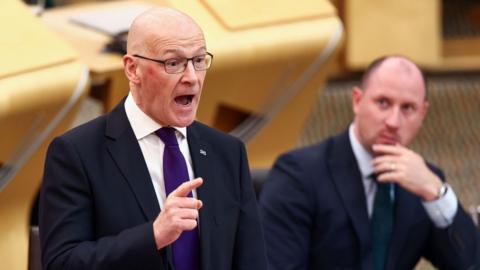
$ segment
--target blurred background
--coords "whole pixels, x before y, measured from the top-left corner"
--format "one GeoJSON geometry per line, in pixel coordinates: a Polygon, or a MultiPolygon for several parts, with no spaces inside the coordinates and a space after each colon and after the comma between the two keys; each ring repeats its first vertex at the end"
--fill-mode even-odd
{"type": "MultiPolygon", "coordinates": [[[[427,74],[430,110],[423,128],[412,147],[428,160],[442,167],[462,203],[472,214],[472,218],[477,219],[480,200],[480,120],[480,1],[474,0],[276,0],[243,1],[239,0],[155,0],[133,1],[43,0],[2,0],[0,4],[0,28],[3,34],[0,53],[4,63],[0,69],[0,178],[0,259],[7,269],[39,269],[34,261],[38,259],[35,225],[36,221],[35,199],[40,184],[45,150],[52,138],[71,128],[109,111],[128,93],[128,84],[123,74],[121,58],[125,43],[125,34],[133,17],[153,5],[166,5],[182,10],[194,18],[204,30],[209,51],[214,54],[213,67],[208,73],[198,114],[198,120],[241,138],[246,143],[253,176],[259,188],[262,178],[280,153],[293,148],[314,143],[346,129],[352,118],[350,94],[352,86],[358,83],[362,72],[373,59],[388,54],[402,54],[416,61],[427,74]]],[[[432,269],[427,262],[421,262],[417,269],[432,269]]]]}

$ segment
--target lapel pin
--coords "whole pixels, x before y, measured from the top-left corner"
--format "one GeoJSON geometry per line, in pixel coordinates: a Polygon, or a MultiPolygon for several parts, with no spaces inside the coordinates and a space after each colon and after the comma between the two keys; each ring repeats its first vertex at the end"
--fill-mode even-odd
{"type": "Polygon", "coordinates": [[[204,155],[205,157],[207,155],[206,151],[202,149],[200,149],[200,154],[204,155]]]}

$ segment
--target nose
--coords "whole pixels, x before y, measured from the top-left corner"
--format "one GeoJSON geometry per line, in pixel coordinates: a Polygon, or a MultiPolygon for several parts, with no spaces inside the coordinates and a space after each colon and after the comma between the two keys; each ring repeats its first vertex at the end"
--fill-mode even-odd
{"type": "Polygon", "coordinates": [[[394,107],[388,114],[385,120],[385,124],[386,124],[388,128],[393,129],[398,129],[400,125],[401,121],[401,115],[400,108],[394,107]]]}
{"type": "Polygon", "coordinates": [[[197,79],[197,75],[193,64],[192,60],[188,60],[190,61],[187,61],[185,69],[182,76],[182,82],[191,83],[195,83],[197,79]]]}

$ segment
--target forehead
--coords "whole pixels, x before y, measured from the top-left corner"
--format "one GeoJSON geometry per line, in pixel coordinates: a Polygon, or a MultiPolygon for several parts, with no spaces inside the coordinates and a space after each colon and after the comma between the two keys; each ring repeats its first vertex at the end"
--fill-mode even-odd
{"type": "Polygon", "coordinates": [[[206,47],[205,42],[202,35],[198,34],[189,36],[181,35],[176,35],[172,35],[152,36],[149,46],[152,51],[156,54],[167,54],[169,53],[183,55],[188,55],[194,53],[202,53],[206,51],[206,47]]]}
{"type": "Polygon", "coordinates": [[[393,60],[391,61],[387,61],[377,68],[371,75],[366,86],[366,94],[370,95],[398,97],[406,100],[420,102],[424,101],[426,93],[424,79],[419,69],[414,65],[412,63],[400,60],[393,60]]]}
{"type": "Polygon", "coordinates": [[[148,40],[149,47],[157,53],[166,53],[170,52],[185,53],[200,51],[206,47],[203,33],[197,24],[188,19],[169,16],[158,18],[157,24],[151,30],[148,40]]]}

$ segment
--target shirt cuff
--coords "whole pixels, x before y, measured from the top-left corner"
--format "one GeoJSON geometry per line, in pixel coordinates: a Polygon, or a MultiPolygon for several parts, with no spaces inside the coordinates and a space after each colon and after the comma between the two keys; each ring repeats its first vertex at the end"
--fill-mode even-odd
{"type": "Polygon", "coordinates": [[[453,190],[450,185],[446,184],[448,188],[446,194],[440,198],[436,200],[430,201],[429,202],[423,201],[423,205],[427,213],[434,224],[438,228],[445,228],[452,224],[458,208],[458,201],[456,196],[453,190]]]}

